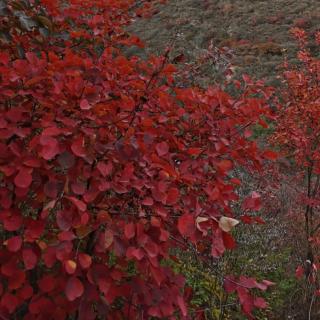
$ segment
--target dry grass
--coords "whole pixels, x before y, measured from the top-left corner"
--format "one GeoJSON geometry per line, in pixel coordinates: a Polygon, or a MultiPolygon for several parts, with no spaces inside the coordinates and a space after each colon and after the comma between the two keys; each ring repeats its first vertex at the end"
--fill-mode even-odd
{"type": "MultiPolygon", "coordinates": [[[[234,50],[235,56],[233,63],[237,66],[239,74],[244,72],[259,78],[265,78],[269,84],[277,83],[275,78],[277,66],[283,61],[283,53],[286,52],[291,60],[294,60],[295,43],[291,39],[288,30],[294,26],[302,27],[312,33],[319,28],[320,15],[319,4],[318,0],[187,0],[168,0],[167,4],[159,6],[156,14],[150,19],[138,19],[129,29],[137,34],[146,42],[148,51],[158,53],[162,52],[165,46],[173,40],[175,45],[174,54],[184,53],[188,61],[194,61],[209,44],[212,39],[214,45],[218,47],[227,46],[234,50]]],[[[216,75],[213,71],[210,79],[215,80],[216,75]]]]}

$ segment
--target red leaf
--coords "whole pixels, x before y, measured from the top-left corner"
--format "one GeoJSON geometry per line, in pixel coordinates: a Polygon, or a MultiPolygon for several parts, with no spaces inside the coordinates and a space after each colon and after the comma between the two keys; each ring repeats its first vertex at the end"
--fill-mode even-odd
{"type": "Polygon", "coordinates": [[[233,168],[233,164],[232,161],[228,160],[223,160],[221,161],[217,164],[218,168],[224,171],[228,171],[232,169],[233,168]]]}
{"type": "Polygon", "coordinates": [[[195,155],[195,156],[199,155],[202,151],[202,149],[200,148],[189,148],[187,152],[189,155],[195,155]]]}
{"type": "Polygon", "coordinates": [[[86,186],[85,183],[81,182],[75,182],[71,184],[71,188],[74,193],[78,195],[82,195],[84,194],[86,190],[86,186]]]}
{"type": "Polygon", "coordinates": [[[210,199],[210,200],[215,201],[220,198],[221,194],[219,189],[216,187],[212,188],[213,189],[209,188],[206,188],[205,190],[208,195],[209,195],[210,199]]]}
{"type": "Polygon", "coordinates": [[[26,166],[34,168],[38,168],[41,167],[41,161],[39,159],[35,158],[31,158],[31,159],[26,160],[22,163],[26,166]]]}
{"type": "Polygon", "coordinates": [[[113,183],[113,188],[115,191],[116,192],[119,194],[123,194],[128,192],[128,191],[126,187],[118,183],[113,183]]]}
{"type": "Polygon", "coordinates": [[[305,272],[303,267],[302,266],[298,266],[295,272],[296,277],[297,279],[301,279],[304,274],[304,272],[305,272]]]}
{"type": "Polygon", "coordinates": [[[64,261],[68,259],[69,259],[71,251],[72,251],[73,246],[71,241],[66,241],[59,243],[57,247],[56,248],[55,252],[56,258],[60,261],[64,261]]]}
{"type": "Polygon", "coordinates": [[[27,188],[31,185],[32,181],[32,169],[30,168],[21,167],[18,174],[17,175],[14,180],[15,185],[20,188],[27,188]]]}
{"type": "Polygon", "coordinates": [[[268,125],[264,120],[260,119],[259,118],[258,123],[264,128],[268,128],[268,125]]]}
{"type": "Polygon", "coordinates": [[[80,108],[83,110],[88,110],[92,108],[87,99],[82,99],[80,103],[80,108]]]}
{"type": "Polygon", "coordinates": [[[231,180],[230,178],[230,182],[231,182],[236,185],[241,185],[241,181],[240,180],[236,178],[232,178],[231,180]]]}
{"type": "Polygon", "coordinates": [[[152,195],[153,199],[159,202],[165,203],[166,197],[166,193],[164,192],[162,192],[157,188],[156,187],[152,189],[152,195]]]}
{"type": "Polygon", "coordinates": [[[99,162],[97,165],[97,169],[99,170],[103,177],[105,177],[111,174],[112,172],[112,164],[110,163],[106,164],[103,162],[99,162]]]}
{"type": "Polygon", "coordinates": [[[139,261],[143,259],[144,255],[145,255],[142,249],[138,248],[130,247],[127,249],[126,256],[129,260],[130,259],[134,257],[135,258],[139,261]]]}
{"type": "Polygon", "coordinates": [[[73,223],[73,217],[74,217],[72,213],[65,210],[59,210],[56,215],[56,220],[58,227],[62,230],[66,231],[70,229],[72,227],[73,223]]]}
{"type": "Polygon", "coordinates": [[[1,306],[5,308],[9,313],[10,314],[12,314],[16,309],[19,303],[19,302],[16,296],[10,293],[6,293],[2,296],[1,301],[1,306]]]}
{"type": "Polygon", "coordinates": [[[11,290],[15,290],[21,287],[25,281],[26,277],[26,273],[22,270],[16,270],[14,273],[14,275],[8,279],[8,288],[11,290]]]}
{"type": "Polygon", "coordinates": [[[179,200],[180,194],[178,189],[176,188],[170,188],[168,191],[167,195],[166,204],[167,205],[172,205],[176,204],[179,200]]]}
{"type": "Polygon", "coordinates": [[[34,240],[38,240],[39,238],[42,234],[45,228],[45,221],[40,219],[38,220],[28,219],[25,223],[26,228],[25,231],[25,240],[29,242],[33,242],[34,240]]]}
{"type": "Polygon", "coordinates": [[[157,256],[159,252],[159,250],[158,245],[154,243],[150,238],[144,245],[145,246],[143,246],[146,251],[148,255],[148,256],[152,258],[157,256]]]}
{"type": "Polygon", "coordinates": [[[75,234],[71,231],[63,231],[58,234],[58,239],[61,241],[71,241],[75,239],[76,238],[75,234]]]}
{"type": "Polygon", "coordinates": [[[237,291],[240,302],[241,303],[243,312],[251,317],[251,312],[254,306],[253,303],[253,297],[249,294],[248,290],[244,288],[239,286],[237,289],[237,291]]]}
{"type": "Polygon", "coordinates": [[[65,291],[67,298],[69,301],[73,301],[78,298],[82,296],[84,292],[84,287],[81,281],[76,277],[72,277],[68,279],[66,286],[65,291]]]}
{"type": "Polygon", "coordinates": [[[254,217],[255,222],[259,224],[266,224],[266,222],[260,217],[254,217]]]}
{"type": "Polygon", "coordinates": [[[236,243],[234,239],[229,233],[223,232],[223,239],[224,245],[226,249],[230,249],[230,250],[235,248],[236,247],[236,243]]]}
{"type": "Polygon", "coordinates": [[[113,280],[120,281],[123,277],[124,273],[123,272],[116,269],[113,269],[111,273],[110,274],[110,275],[113,280]]]}
{"type": "Polygon", "coordinates": [[[180,296],[178,296],[177,299],[178,305],[180,309],[183,316],[186,317],[187,315],[187,309],[184,301],[182,297],[180,296]]]}
{"type": "Polygon", "coordinates": [[[7,240],[7,246],[8,250],[12,252],[16,252],[20,250],[22,244],[22,240],[20,236],[16,236],[7,240]]]}
{"type": "Polygon", "coordinates": [[[239,218],[246,224],[252,224],[253,222],[253,218],[250,216],[248,215],[244,215],[239,218]]]}
{"type": "Polygon", "coordinates": [[[56,249],[53,247],[47,247],[42,256],[44,262],[46,267],[51,268],[53,266],[57,259],[56,258],[56,249]]]}
{"type": "Polygon", "coordinates": [[[86,204],[82,201],[74,197],[65,197],[68,199],[77,207],[79,211],[84,212],[87,208],[86,204]]]}
{"type": "Polygon", "coordinates": [[[145,197],[147,198],[143,199],[142,204],[146,206],[152,206],[154,203],[153,199],[150,197],[145,197]]]}
{"type": "Polygon", "coordinates": [[[267,308],[267,306],[268,306],[266,302],[263,298],[259,297],[258,297],[254,299],[254,306],[258,308],[263,309],[267,308]]]}
{"type": "Polygon", "coordinates": [[[133,238],[135,235],[135,225],[132,223],[128,223],[130,224],[126,224],[124,229],[124,233],[126,238],[129,239],[133,238]]]}
{"type": "Polygon", "coordinates": [[[76,270],[77,266],[76,262],[72,260],[68,259],[70,260],[65,261],[64,265],[65,267],[66,272],[69,274],[74,274],[76,270]]]}
{"type": "Polygon", "coordinates": [[[41,157],[45,159],[46,160],[50,160],[54,158],[59,152],[59,146],[58,142],[55,138],[48,136],[41,136],[40,140],[40,144],[43,146],[41,151],[40,153],[41,157]]]}
{"type": "Polygon", "coordinates": [[[1,63],[5,66],[7,66],[9,63],[10,59],[10,55],[6,52],[1,52],[0,55],[0,63],[1,63]]]}
{"type": "Polygon", "coordinates": [[[57,136],[61,134],[62,133],[62,129],[55,127],[48,127],[42,131],[41,135],[42,137],[45,136],[57,136]]]}
{"type": "Polygon", "coordinates": [[[23,221],[21,216],[15,215],[14,215],[7,217],[4,221],[4,229],[8,231],[17,231],[21,226],[23,221]]]}
{"type": "Polygon", "coordinates": [[[278,154],[276,152],[269,150],[265,151],[264,151],[262,155],[265,159],[272,160],[274,161],[275,160],[278,158],[278,154]]]}
{"type": "Polygon", "coordinates": [[[161,318],[162,316],[162,314],[160,308],[157,306],[151,306],[153,307],[149,307],[148,311],[148,315],[152,317],[154,317],[161,318]]]}
{"type": "Polygon", "coordinates": [[[75,155],[79,157],[85,157],[86,155],[86,150],[84,146],[84,140],[83,138],[79,138],[72,142],[71,149],[74,154],[75,155]]]}
{"type": "Polygon", "coordinates": [[[246,210],[252,210],[256,211],[260,210],[261,206],[261,196],[256,192],[252,192],[251,196],[245,198],[242,204],[242,208],[246,210]]]}
{"type": "Polygon", "coordinates": [[[28,284],[24,286],[19,290],[17,291],[17,295],[19,298],[23,300],[27,300],[31,298],[32,297],[34,292],[33,293],[33,288],[29,285],[28,284]]]}
{"type": "Polygon", "coordinates": [[[254,278],[244,277],[246,276],[241,276],[239,280],[239,283],[243,286],[250,289],[255,288],[257,287],[257,283],[255,279],[254,278]]]}
{"type": "Polygon", "coordinates": [[[57,197],[59,190],[59,186],[58,182],[54,181],[48,181],[44,186],[44,192],[47,197],[54,199],[57,197]]]}
{"type": "Polygon", "coordinates": [[[37,256],[31,248],[25,248],[27,249],[23,249],[22,256],[23,256],[23,260],[25,267],[26,270],[32,270],[36,266],[38,258],[37,257],[37,256]]]}
{"type": "Polygon", "coordinates": [[[166,155],[169,151],[169,145],[165,142],[161,142],[156,145],[156,150],[157,152],[160,157],[166,155]]]}
{"type": "Polygon", "coordinates": [[[92,257],[87,254],[83,253],[79,253],[78,258],[80,265],[83,269],[87,269],[91,266],[92,262],[92,257]]]}
{"type": "Polygon", "coordinates": [[[224,279],[224,287],[225,291],[229,294],[234,292],[238,286],[236,280],[233,276],[229,276],[224,279]]]}
{"type": "Polygon", "coordinates": [[[165,276],[162,268],[156,268],[151,265],[150,267],[150,271],[151,271],[153,277],[157,283],[159,287],[160,287],[162,283],[165,279],[165,276]]]}
{"type": "Polygon", "coordinates": [[[244,137],[247,138],[251,137],[252,136],[252,132],[251,129],[247,128],[244,130],[244,137]]]}
{"type": "Polygon", "coordinates": [[[178,222],[178,229],[181,235],[187,237],[191,236],[194,233],[195,229],[195,223],[193,215],[187,213],[179,217],[178,222]]]}
{"type": "Polygon", "coordinates": [[[211,253],[213,257],[220,257],[224,252],[225,251],[225,247],[223,239],[223,232],[220,230],[222,229],[216,229],[212,236],[212,244],[211,253]]]}
{"type": "Polygon", "coordinates": [[[268,280],[262,280],[262,282],[261,283],[267,286],[267,287],[275,285],[275,283],[268,280]]]}
{"type": "Polygon", "coordinates": [[[46,275],[38,281],[38,285],[41,291],[44,292],[49,292],[53,290],[56,286],[56,279],[51,275],[46,275]]]}

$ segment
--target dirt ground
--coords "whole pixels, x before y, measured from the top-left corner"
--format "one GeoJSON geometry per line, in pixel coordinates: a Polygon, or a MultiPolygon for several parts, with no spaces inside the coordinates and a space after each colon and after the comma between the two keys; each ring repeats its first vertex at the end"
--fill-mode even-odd
{"type": "Polygon", "coordinates": [[[146,44],[149,52],[160,53],[167,44],[174,40],[175,54],[183,53],[189,61],[193,61],[202,51],[206,49],[211,41],[215,47],[229,47],[234,51],[235,57],[232,62],[236,67],[239,74],[247,73],[259,79],[264,78],[268,84],[275,84],[275,79],[276,70],[283,60],[283,55],[287,54],[289,58],[294,61],[295,43],[289,33],[289,29],[294,26],[303,28],[312,34],[320,28],[320,0],[167,0],[167,4],[158,6],[155,14],[149,19],[138,19],[129,29],[138,35],[146,44]]]}

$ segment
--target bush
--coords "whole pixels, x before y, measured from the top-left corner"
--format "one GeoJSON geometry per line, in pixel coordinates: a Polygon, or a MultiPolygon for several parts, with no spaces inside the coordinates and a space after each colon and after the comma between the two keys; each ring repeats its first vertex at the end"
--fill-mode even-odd
{"type": "MultiPolygon", "coordinates": [[[[237,164],[259,170],[264,159],[274,158],[273,153],[260,151],[255,142],[250,140],[248,128],[258,122],[264,124],[261,116],[268,116],[267,99],[272,91],[246,79],[243,92],[237,100],[217,88],[210,87],[205,91],[195,87],[180,89],[174,83],[175,67],[167,62],[167,54],[141,61],[135,56],[128,59],[122,55],[121,47],[131,45],[142,45],[138,39],[123,32],[122,27],[129,22],[135,11],[144,12],[134,1],[71,0],[61,1],[0,1],[2,35],[0,61],[1,80],[0,85],[0,216],[2,241],[0,253],[1,273],[0,316],[21,319],[135,319],[188,317],[188,297],[184,293],[184,278],[162,264],[163,260],[174,259],[169,249],[190,246],[218,258],[227,249],[233,249],[235,244],[230,232],[238,221],[232,218],[232,203],[237,200],[236,188],[240,181],[231,178],[230,173],[237,164]]],[[[250,317],[254,307],[265,308],[265,301],[250,294],[252,287],[265,290],[269,284],[243,277],[239,279],[229,276],[225,281],[226,290],[237,292],[244,312],[250,317]]],[[[254,196],[244,202],[247,209],[255,209],[256,200],[254,196]]]]}

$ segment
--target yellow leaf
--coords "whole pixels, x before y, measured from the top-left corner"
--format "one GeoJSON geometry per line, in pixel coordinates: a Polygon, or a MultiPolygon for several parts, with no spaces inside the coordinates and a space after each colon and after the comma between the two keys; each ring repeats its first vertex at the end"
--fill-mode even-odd
{"type": "Polygon", "coordinates": [[[238,220],[228,217],[222,216],[219,221],[219,225],[220,229],[226,232],[230,232],[239,222],[238,220]]]}

